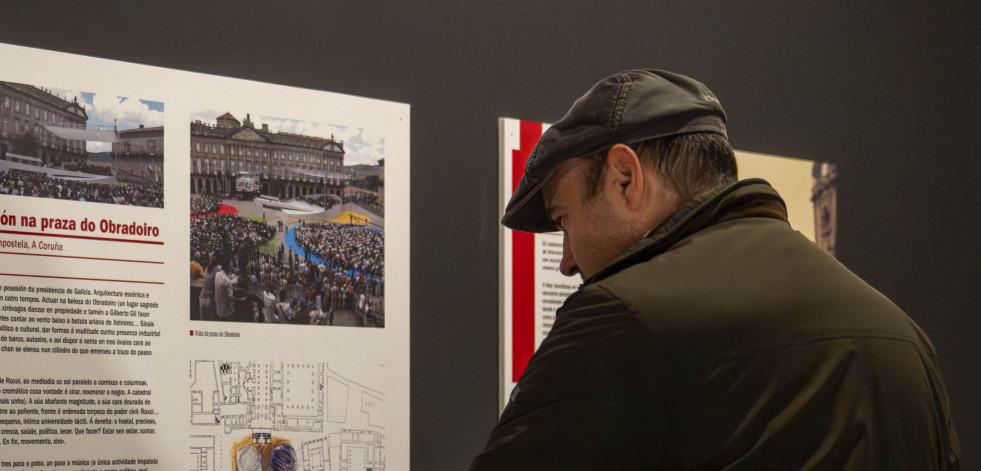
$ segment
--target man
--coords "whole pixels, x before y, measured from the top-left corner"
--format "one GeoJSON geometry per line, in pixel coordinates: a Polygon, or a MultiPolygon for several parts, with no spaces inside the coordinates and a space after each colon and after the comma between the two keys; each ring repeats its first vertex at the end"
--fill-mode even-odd
{"type": "Polygon", "coordinates": [[[219,261],[220,267],[215,276],[215,304],[217,313],[217,317],[221,320],[228,320],[234,315],[235,311],[234,302],[245,299],[234,296],[234,286],[238,278],[230,277],[231,269],[230,260],[226,257],[219,261]]]}
{"type": "Polygon", "coordinates": [[[784,200],[763,180],[736,181],[736,165],[726,134],[724,111],[713,93],[696,80],[661,70],[621,72],[598,83],[540,138],[502,221],[508,227],[532,232],[563,231],[562,274],[582,274],[585,284],[559,309],[554,326],[529,363],[483,453],[472,461],[471,470],[611,469],[784,470],[923,470],[958,469],[958,445],[949,414],[947,393],[934,349],[923,332],[897,307],[788,225],[784,200]]]}
{"type": "Polygon", "coordinates": [[[277,313],[282,323],[292,323],[295,313],[291,304],[290,305],[288,294],[286,288],[282,288],[279,293],[279,303],[276,305],[277,313]]]}
{"type": "Polygon", "coordinates": [[[217,320],[216,294],[216,280],[217,274],[221,269],[215,256],[208,256],[204,258],[207,263],[202,283],[202,289],[199,300],[199,304],[200,320],[213,321],[217,320]]]}

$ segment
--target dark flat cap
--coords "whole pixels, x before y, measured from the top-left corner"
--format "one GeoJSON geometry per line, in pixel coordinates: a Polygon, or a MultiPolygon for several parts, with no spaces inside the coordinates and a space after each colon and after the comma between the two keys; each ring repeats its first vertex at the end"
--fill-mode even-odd
{"type": "Polygon", "coordinates": [[[599,82],[575,102],[570,110],[544,133],[527,161],[525,172],[507,206],[501,223],[510,228],[530,232],[546,232],[558,230],[547,217],[540,189],[561,164],[572,158],[591,155],[610,148],[619,143],[631,144],[655,138],[695,132],[710,132],[726,136],[726,116],[716,96],[702,83],[685,76],[661,70],[630,70],[613,75],[599,82]]]}

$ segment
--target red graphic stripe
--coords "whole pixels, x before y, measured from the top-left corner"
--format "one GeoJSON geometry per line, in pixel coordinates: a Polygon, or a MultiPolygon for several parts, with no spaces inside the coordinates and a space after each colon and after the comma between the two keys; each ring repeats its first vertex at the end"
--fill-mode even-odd
{"type": "Polygon", "coordinates": [[[165,264],[161,261],[138,260],[105,258],[62,255],[29,253],[0,251],[0,254],[13,255],[36,256],[60,258],[80,259],[89,260],[120,262],[142,263],[153,264],[165,264]]]}
{"type": "Polygon", "coordinates": [[[57,234],[51,234],[30,232],[18,231],[0,230],[0,233],[19,235],[38,236],[64,238],[104,241],[115,242],[135,243],[157,245],[164,245],[164,242],[160,241],[151,241],[127,239],[112,238],[88,236],[57,234]]]}
{"type": "MultiPolygon", "coordinates": [[[[512,363],[512,382],[516,382],[523,373],[534,351],[534,289],[535,285],[534,268],[534,234],[520,231],[512,231],[512,363]]],[[[520,148],[512,151],[512,192],[516,189],[521,178],[524,174],[525,165],[534,147],[542,135],[542,123],[520,121],[520,148]]]]}
{"type": "Polygon", "coordinates": [[[37,278],[62,279],[74,280],[91,281],[116,282],[125,283],[155,284],[163,286],[163,282],[150,281],[130,280],[105,279],[95,278],[71,277],[64,276],[42,275],[21,274],[5,273],[0,273],[0,276],[28,277],[37,278]]]}

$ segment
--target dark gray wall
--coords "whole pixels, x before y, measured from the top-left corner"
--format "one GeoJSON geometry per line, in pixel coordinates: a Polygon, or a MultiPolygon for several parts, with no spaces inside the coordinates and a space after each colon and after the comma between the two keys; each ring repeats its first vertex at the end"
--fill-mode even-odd
{"type": "Polygon", "coordinates": [[[0,41],[115,59],[411,103],[412,135],[412,334],[412,466],[418,470],[461,470],[482,445],[496,418],[497,338],[497,118],[503,116],[554,122],[579,94],[604,75],[631,67],[659,67],[695,76],[714,89],[729,112],[732,143],[739,149],[836,162],[839,166],[839,259],[903,307],[931,337],[940,353],[965,454],[975,464],[981,433],[978,328],[981,253],[974,243],[981,225],[979,116],[981,70],[978,2],[783,2],[779,1],[613,2],[540,0],[535,2],[435,2],[189,2],[185,1],[5,2],[0,11],[0,41]]]}

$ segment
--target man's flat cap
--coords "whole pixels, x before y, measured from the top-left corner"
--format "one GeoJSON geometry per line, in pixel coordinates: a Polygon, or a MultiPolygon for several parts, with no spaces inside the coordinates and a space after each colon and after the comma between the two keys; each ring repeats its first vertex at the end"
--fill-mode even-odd
{"type": "Polygon", "coordinates": [[[613,75],[599,82],[575,102],[569,111],[545,132],[533,150],[526,164],[525,172],[507,206],[501,223],[510,228],[530,232],[547,232],[557,230],[546,213],[540,189],[561,164],[572,158],[591,155],[610,148],[619,143],[628,145],[650,139],[686,133],[707,132],[726,135],[726,115],[714,93],[701,83],[686,76],[659,70],[630,70],[613,75]]]}

